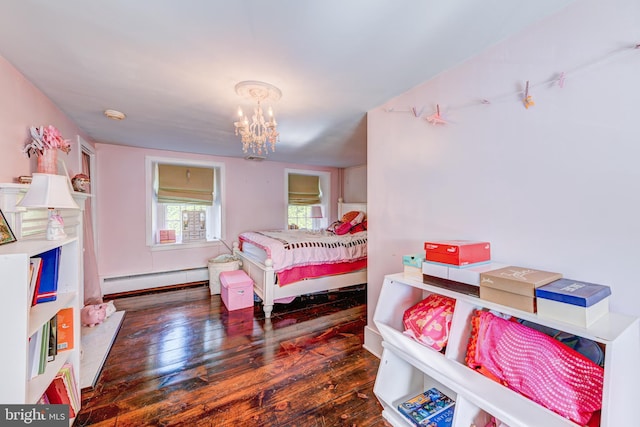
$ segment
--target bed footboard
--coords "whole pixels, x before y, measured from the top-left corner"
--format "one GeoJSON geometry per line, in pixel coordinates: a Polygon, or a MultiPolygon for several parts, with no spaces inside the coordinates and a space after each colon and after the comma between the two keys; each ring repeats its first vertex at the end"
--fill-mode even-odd
{"type": "Polygon", "coordinates": [[[308,294],[367,283],[367,271],[363,269],[353,272],[342,274],[302,280],[282,287],[276,284],[276,275],[272,265],[272,261],[268,258],[264,263],[254,257],[239,250],[238,242],[234,242],[234,255],[241,259],[242,264],[241,268],[249,275],[254,282],[254,291],[262,300],[263,310],[267,319],[271,318],[274,302],[281,298],[295,297],[308,294]]]}

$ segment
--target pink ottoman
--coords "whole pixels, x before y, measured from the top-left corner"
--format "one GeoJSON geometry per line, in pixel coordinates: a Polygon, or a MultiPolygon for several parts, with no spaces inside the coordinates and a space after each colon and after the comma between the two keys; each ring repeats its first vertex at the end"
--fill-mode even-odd
{"type": "Polygon", "coordinates": [[[253,295],[253,280],[242,270],[223,271],[219,274],[221,286],[221,297],[224,304],[229,311],[252,307],[254,302],[253,295]]]}

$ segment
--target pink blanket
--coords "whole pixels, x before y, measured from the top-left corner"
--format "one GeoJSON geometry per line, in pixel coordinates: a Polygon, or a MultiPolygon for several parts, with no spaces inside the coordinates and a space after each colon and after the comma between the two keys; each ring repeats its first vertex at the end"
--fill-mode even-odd
{"type": "Polygon", "coordinates": [[[273,231],[245,232],[239,235],[240,242],[249,242],[264,249],[273,262],[273,268],[277,273],[294,267],[355,261],[365,259],[367,255],[367,232],[365,231],[353,234],[339,235],[327,235],[317,232],[302,230],[277,230],[273,231]]]}
{"type": "Polygon", "coordinates": [[[581,425],[585,425],[591,417],[593,412],[601,409],[604,369],[590,360],[563,344],[540,332],[517,323],[500,318],[489,312],[478,311],[473,321],[473,330],[467,357],[467,363],[470,367],[486,369],[502,383],[546,407],[581,425]]]}

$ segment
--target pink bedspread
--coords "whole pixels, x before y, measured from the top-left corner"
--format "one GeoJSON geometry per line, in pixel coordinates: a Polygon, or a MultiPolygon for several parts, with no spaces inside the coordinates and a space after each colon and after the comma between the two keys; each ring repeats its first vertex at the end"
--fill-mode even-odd
{"type": "Polygon", "coordinates": [[[360,260],[348,262],[327,264],[323,264],[295,267],[276,273],[278,278],[278,284],[282,286],[297,282],[301,280],[341,274],[358,271],[367,267],[367,259],[360,259],[360,260]]]}
{"type": "Polygon", "coordinates": [[[302,230],[277,230],[272,231],[249,232],[241,233],[239,237],[240,243],[249,242],[264,249],[273,262],[273,269],[278,273],[296,267],[359,261],[367,258],[367,231],[352,234],[342,235],[327,235],[317,232],[302,230]]]}

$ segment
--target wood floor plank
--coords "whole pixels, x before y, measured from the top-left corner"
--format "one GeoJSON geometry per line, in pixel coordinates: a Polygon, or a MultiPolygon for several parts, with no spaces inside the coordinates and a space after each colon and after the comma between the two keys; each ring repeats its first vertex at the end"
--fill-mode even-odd
{"type": "MultiPolygon", "coordinates": [[[[116,366],[121,369],[115,373],[107,367],[103,373],[103,377],[107,383],[112,376],[120,380],[124,379],[128,381],[130,389],[136,381],[137,374],[145,376],[148,382],[153,375],[161,379],[159,369],[167,370],[175,365],[175,369],[171,369],[172,375],[175,370],[180,368],[186,370],[193,366],[206,366],[212,368],[216,365],[224,366],[224,372],[230,372],[238,365],[243,369],[248,369],[247,358],[253,365],[262,363],[266,352],[265,348],[258,345],[227,347],[223,345],[215,352],[219,357],[215,360],[208,360],[209,352],[189,351],[184,360],[177,364],[157,367],[148,363],[146,365],[134,364],[116,366]]],[[[299,338],[297,342],[290,340],[291,337],[297,337],[300,332],[292,326],[273,331],[273,340],[271,352],[275,352],[278,347],[280,352],[292,352],[298,347],[302,346],[303,341],[299,338]]],[[[318,335],[329,337],[327,332],[321,330],[323,323],[332,328],[345,320],[341,317],[337,313],[321,319],[312,319],[306,323],[316,326],[308,328],[310,334],[319,329],[318,335]]],[[[341,332],[336,329],[329,333],[356,336],[362,327],[360,322],[342,323],[341,332]]],[[[304,340],[314,339],[305,336],[304,340]]],[[[348,309],[345,313],[351,313],[348,309]]],[[[307,347],[311,343],[305,343],[307,347]]]]}
{"type": "Polygon", "coordinates": [[[276,305],[272,320],[266,320],[258,303],[252,308],[229,313],[216,295],[210,297],[207,286],[141,296],[131,296],[114,301],[117,307],[128,312],[95,388],[82,391],[83,407],[76,420],[76,425],[117,426],[354,426],[389,426],[380,415],[382,409],[372,391],[379,360],[362,348],[364,327],[366,323],[366,291],[362,288],[299,299],[288,305],[276,305]]]}

